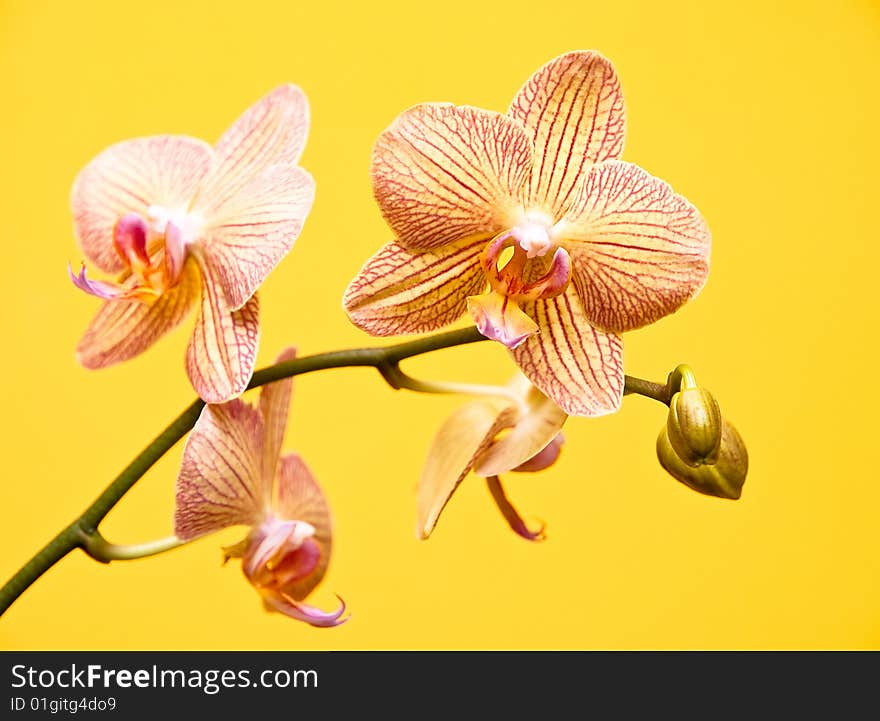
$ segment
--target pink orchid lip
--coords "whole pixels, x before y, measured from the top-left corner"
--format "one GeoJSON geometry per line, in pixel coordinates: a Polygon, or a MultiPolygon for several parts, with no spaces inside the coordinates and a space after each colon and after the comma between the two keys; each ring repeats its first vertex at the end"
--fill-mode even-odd
{"type": "Polygon", "coordinates": [[[111,283],[101,280],[92,280],[86,277],[86,268],[84,264],[77,275],[68,262],[67,267],[67,273],[75,286],[84,292],[106,300],[139,300],[148,303],[159,295],[150,288],[138,286],[134,288],[126,288],[116,283],[111,283]]]}
{"type": "Polygon", "coordinates": [[[467,300],[469,311],[479,332],[487,338],[500,342],[512,351],[538,330],[536,323],[520,309],[514,300],[507,296],[493,291],[480,296],[470,296],[467,300]]]}
{"type": "Polygon", "coordinates": [[[340,605],[335,611],[327,612],[310,605],[299,602],[285,594],[277,592],[264,592],[263,599],[270,608],[315,627],[326,628],[338,626],[348,621],[351,616],[344,616],[347,607],[342,598],[337,595],[340,605]]]}

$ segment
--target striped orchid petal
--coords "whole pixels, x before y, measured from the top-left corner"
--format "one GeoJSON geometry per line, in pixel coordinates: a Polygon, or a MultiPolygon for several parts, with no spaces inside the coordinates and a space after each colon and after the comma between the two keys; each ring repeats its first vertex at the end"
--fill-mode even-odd
{"type": "Polygon", "coordinates": [[[576,203],[555,230],[574,260],[574,282],[583,301],[590,321],[596,326],[615,332],[627,331],[647,325],[675,311],[700,290],[707,279],[711,238],[707,225],[695,207],[663,181],[650,175],[636,165],[620,161],[608,161],[591,167],[576,203]]]}
{"type": "Polygon", "coordinates": [[[379,137],[374,148],[372,166],[374,193],[383,214],[401,245],[413,250],[430,250],[474,236],[490,236],[510,226],[519,202],[520,189],[531,167],[532,146],[522,126],[517,122],[499,113],[470,107],[447,104],[423,104],[404,112],[379,137]]]}
{"type": "Polygon", "coordinates": [[[206,405],[186,442],[181,468],[176,483],[176,498],[174,522],[175,534],[183,540],[188,540],[234,525],[253,525],[259,521],[264,512],[261,466],[263,421],[257,410],[239,399],[221,405],[206,405]]]}
{"type": "Polygon", "coordinates": [[[461,482],[472,469],[477,459],[489,446],[497,434],[516,423],[517,411],[512,407],[500,407],[488,402],[478,401],[461,407],[446,420],[434,438],[417,490],[417,536],[422,539],[427,539],[434,529],[442,511],[461,482]]]}
{"type": "Polygon", "coordinates": [[[114,229],[118,220],[131,212],[145,217],[150,206],[158,205],[174,209],[186,207],[211,167],[213,152],[207,143],[187,136],[164,135],[123,141],[106,149],[91,161],[78,175],[73,184],[71,200],[75,231],[85,257],[106,273],[120,272],[125,265],[113,243],[114,229]]]}
{"type": "Polygon", "coordinates": [[[484,454],[479,457],[474,469],[477,474],[484,477],[496,476],[511,470],[542,470],[552,463],[547,463],[539,468],[534,463],[530,468],[527,464],[552,446],[556,453],[551,457],[554,462],[558,454],[560,431],[568,417],[562,409],[529,382],[523,390],[524,408],[515,426],[505,435],[494,441],[484,454]]]}
{"type": "Polygon", "coordinates": [[[386,245],[366,263],[346,291],[343,304],[352,321],[359,327],[373,335],[381,336],[432,331],[455,321],[467,311],[467,297],[480,292],[487,286],[485,276],[479,265],[479,257],[485,244],[483,240],[466,240],[453,243],[433,251],[413,253],[394,241],[386,245]]]}
{"type": "Polygon", "coordinates": [[[137,356],[183,320],[198,298],[200,283],[198,270],[194,263],[190,262],[185,265],[179,283],[168,291],[150,302],[138,300],[110,300],[106,301],[88,327],[77,348],[77,358],[84,367],[94,369],[107,367],[137,356]]]}
{"type": "MultiPolygon", "coordinates": [[[[271,481],[275,476],[281,453],[281,449],[287,425],[294,378],[290,377],[263,386],[260,392],[259,403],[259,410],[264,420],[263,469],[263,477],[271,481]]],[[[280,353],[275,362],[280,363],[292,360],[296,357],[296,348],[289,347],[280,353]]],[[[266,499],[272,501],[271,497],[266,499]]]]}
{"type": "Polygon", "coordinates": [[[316,185],[311,175],[301,168],[291,165],[276,165],[262,171],[230,198],[222,200],[208,194],[203,195],[194,211],[203,214],[209,224],[201,244],[206,263],[211,265],[213,275],[222,285],[227,303],[234,311],[244,305],[293,246],[301,231],[314,199],[316,185]]]}
{"type": "Polygon", "coordinates": [[[298,454],[292,453],[281,457],[276,478],[274,507],[279,516],[310,524],[315,530],[311,538],[318,546],[320,553],[315,569],[306,577],[287,584],[281,590],[286,595],[296,600],[302,600],[319,584],[326,572],[332,549],[332,520],[328,503],[315,477],[298,454]]]}
{"type": "Polygon", "coordinates": [[[245,390],[253,372],[259,336],[259,302],[256,294],[239,310],[231,310],[227,305],[220,285],[212,274],[210,268],[202,264],[201,307],[186,353],[186,369],[191,383],[201,398],[209,403],[221,403],[239,395],[245,390]]]}
{"type": "Polygon", "coordinates": [[[535,72],[516,95],[507,114],[523,124],[533,141],[535,150],[535,165],[527,184],[527,197],[531,205],[541,207],[555,218],[559,219],[574,200],[578,182],[591,164],[610,158],[618,158],[622,152],[625,126],[624,104],[617,76],[612,64],[600,54],[590,51],[569,52],[551,61],[535,72]]]}
{"type": "Polygon", "coordinates": [[[565,293],[554,298],[525,303],[523,308],[538,324],[540,331],[512,351],[513,357],[525,375],[546,395],[570,415],[585,416],[598,416],[616,411],[621,404],[624,382],[621,340],[619,336],[601,331],[591,326],[582,303],[572,286],[565,293]]]}
{"type": "Polygon", "coordinates": [[[285,84],[273,90],[250,107],[221,137],[215,146],[215,159],[209,176],[205,181],[196,204],[208,204],[214,208],[234,200],[235,196],[265,171],[275,165],[291,167],[296,166],[304,148],[310,123],[308,102],[302,90],[291,84],[285,84]]]}

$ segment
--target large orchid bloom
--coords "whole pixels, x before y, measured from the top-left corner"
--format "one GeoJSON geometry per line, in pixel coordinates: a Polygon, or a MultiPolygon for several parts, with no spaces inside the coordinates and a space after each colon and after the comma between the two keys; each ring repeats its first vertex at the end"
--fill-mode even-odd
{"type": "MultiPolygon", "coordinates": [[[[257,409],[239,398],[222,405],[206,405],[188,438],[176,487],[175,534],[185,541],[235,525],[251,526],[245,540],[225,550],[226,558],[241,558],[244,575],[262,597],[266,608],[319,627],[335,626],[343,622],[344,603],[336,610],[328,613],[302,602],[326,574],[331,550],[331,519],[328,506],[317,481],[297,453],[280,455],[292,390],[291,378],[262,387],[257,409]]],[[[290,348],[279,357],[278,362],[293,359],[294,351],[290,348]]]]}
{"type": "Polygon", "coordinates": [[[560,430],[568,417],[557,405],[538,390],[521,374],[508,385],[511,401],[487,399],[472,402],[458,409],[442,425],[434,439],[417,491],[417,535],[423,539],[428,538],[439,520],[440,515],[458,486],[471,471],[485,478],[491,494],[503,516],[517,534],[530,540],[543,539],[543,530],[531,531],[505,494],[499,475],[510,471],[533,472],[542,470],[555,463],[560,453],[563,440],[560,430]]]}
{"type": "Polygon", "coordinates": [[[634,165],[620,160],[624,136],[624,104],[612,63],[595,52],[571,52],[553,60],[537,71],[515,96],[507,114],[451,104],[423,104],[404,112],[381,134],[374,148],[372,175],[376,200],[397,238],[370,259],[346,291],[345,306],[354,323],[374,336],[426,332],[453,322],[469,310],[481,333],[505,344],[524,373],[570,415],[598,415],[618,409],[624,386],[620,333],[647,325],[670,313],[698,292],[707,278],[710,234],[698,211],[667,184],[634,165]]]}
{"type": "Polygon", "coordinates": [[[309,112],[305,95],[295,86],[284,84],[246,111],[213,147],[194,137],[167,135],[128,140],[107,148],[83,169],[74,182],[71,201],[76,234],[85,257],[102,271],[118,275],[115,282],[89,280],[84,269],[72,278],[77,287],[106,301],[78,345],[78,359],[87,368],[103,368],[138,355],[180,322],[200,297],[200,310],[186,353],[186,368],[193,387],[206,402],[223,402],[242,393],[253,372],[259,334],[257,289],[292,246],[300,231],[314,199],[314,180],[298,164],[308,132],[309,112]]]}

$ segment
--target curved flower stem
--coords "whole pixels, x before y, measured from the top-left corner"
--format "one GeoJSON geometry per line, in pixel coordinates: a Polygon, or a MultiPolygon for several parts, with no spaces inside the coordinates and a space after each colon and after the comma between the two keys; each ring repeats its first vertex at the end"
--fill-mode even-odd
{"type": "Polygon", "coordinates": [[[90,556],[99,562],[106,563],[116,560],[133,560],[159,554],[179,547],[189,542],[172,536],[140,544],[124,545],[113,544],[107,541],[100,532],[94,530],[92,534],[84,534],[82,549],[90,556]]]}
{"type": "MultiPolygon", "coordinates": [[[[195,400],[127,466],[79,517],[63,529],[0,589],[0,616],[4,613],[26,589],[60,560],[76,548],[81,548],[101,561],[120,560],[162,552],[177,546],[167,540],[133,547],[115,546],[104,541],[97,530],[101,521],[143,475],[194,426],[204,405],[203,401],[195,400]]],[[[385,347],[350,349],[307,356],[269,366],[254,373],[248,390],[285,378],[331,368],[364,366],[376,368],[393,388],[406,387],[398,384],[402,374],[398,366],[404,359],[437,350],[487,340],[473,327],[436,334],[385,347]]],[[[668,404],[670,395],[668,387],[627,376],[625,393],[637,393],[668,404]]]]}
{"type": "Polygon", "coordinates": [[[396,364],[383,370],[383,376],[390,385],[397,389],[406,389],[418,392],[436,394],[456,394],[495,397],[518,403],[519,401],[508,388],[501,386],[448,382],[428,381],[415,378],[407,374],[396,364]]]}
{"type": "Polygon", "coordinates": [[[655,400],[668,406],[671,398],[678,389],[670,384],[660,384],[627,375],[625,381],[624,395],[637,394],[655,400]]]}

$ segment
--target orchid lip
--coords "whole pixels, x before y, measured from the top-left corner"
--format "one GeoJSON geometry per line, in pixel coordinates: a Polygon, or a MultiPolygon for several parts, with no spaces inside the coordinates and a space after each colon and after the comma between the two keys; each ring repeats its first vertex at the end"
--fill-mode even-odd
{"type": "Polygon", "coordinates": [[[345,614],[347,607],[343,599],[337,595],[340,605],[336,610],[328,612],[313,606],[299,602],[284,593],[265,593],[264,598],[265,602],[274,610],[318,628],[334,627],[346,622],[351,616],[345,614]]]}

